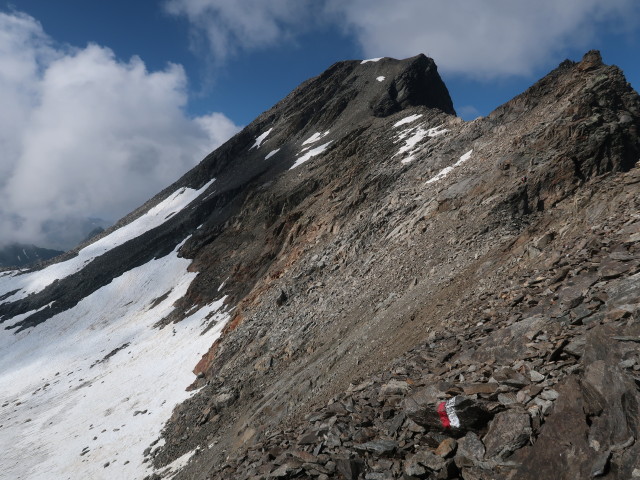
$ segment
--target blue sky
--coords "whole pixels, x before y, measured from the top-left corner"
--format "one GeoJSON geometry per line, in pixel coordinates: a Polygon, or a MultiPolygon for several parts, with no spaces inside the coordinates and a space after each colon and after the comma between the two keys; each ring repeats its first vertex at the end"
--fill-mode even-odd
{"type": "Polygon", "coordinates": [[[459,115],[466,119],[485,114],[522,91],[566,58],[577,60],[589,49],[601,49],[605,63],[620,65],[633,87],[639,88],[640,6],[636,0],[540,0],[536,2],[521,0],[449,0],[406,0],[392,3],[385,0],[204,0],[15,0],[0,5],[0,117],[0,234],[0,244],[15,240],[47,243],[52,224],[68,230],[74,218],[97,217],[115,221],[191,168],[206,154],[309,77],[315,76],[338,60],[387,56],[405,58],[422,52],[434,58],[447,84],[459,115]]]}

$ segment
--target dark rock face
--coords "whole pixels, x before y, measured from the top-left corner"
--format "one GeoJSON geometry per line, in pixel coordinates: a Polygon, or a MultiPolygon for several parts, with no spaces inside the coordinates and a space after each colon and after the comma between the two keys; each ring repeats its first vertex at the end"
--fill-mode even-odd
{"type": "MultiPolygon", "coordinates": [[[[198,447],[198,453],[175,478],[289,478],[408,479],[633,478],[640,475],[638,436],[640,357],[640,169],[640,99],[617,68],[605,65],[595,51],[576,62],[567,61],[523,93],[484,118],[466,123],[455,117],[451,100],[432,60],[422,56],[402,61],[342,62],[306,82],[160,195],[119,223],[126,224],[181,187],[198,188],[217,178],[195,203],[160,226],[97,258],[81,271],[23,300],[0,304],[0,322],[51,303],[59,312],[127,270],[168,252],[187,238],[179,253],[193,260],[190,269],[198,274],[172,314],[160,323],[179,321],[188,310],[225,296],[234,313],[223,334],[195,367],[197,392],[174,411],[162,434],[167,443],[148,452],[147,461],[160,468],[198,447]]],[[[31,328],[56,313],[45,308],[15,324],[15,328],[31,328]]]]}
{"type": "Polygon", "coordinates": [[[422,106],[439,109],[446,113],[455,115],[455,111],[447,89],[437,72],[437,68],[434,61],[423,55],[419,55],[409,60],[406,68],[392,82],[382,96],[376,99],[372,105],[373,114],[378,117],[385,117],[409,107],[422,106]]]}

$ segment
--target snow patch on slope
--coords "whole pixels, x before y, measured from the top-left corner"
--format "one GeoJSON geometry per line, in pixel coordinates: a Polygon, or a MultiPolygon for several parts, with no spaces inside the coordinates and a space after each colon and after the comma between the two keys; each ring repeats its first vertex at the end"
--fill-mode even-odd
{"type": "Polygon", "coordinates": [[[250,148],[250,150],[254,148],[260,148],[260,147],[264,141],[274,128],[271,128],[257,137],[256,137],[254,145],[250,148]]]}
{"type": "Polygon", "coordinates": [[[425,182],[425,185],[433,183],[447,176],[450,172],[464,163],[471,158],[473,150],[469,150],[469,151],[462,155],[459,159],[454,165],[444,168],[433,177],[425,182]]]}
{"type": "Polygon", "coordinates": [[[41,270],[23,274],[18,271],[12,271],[5,275],[0,276],[0,296],[19,288],[19,291],[4,300],[0,304],[16,301],[34,293],[41,291],[56,280],[60,280],[77,272],[90,262],[108,251],[133,239],[154,228],[163,224],[171,217],[182,210],[203,193],[215,180],[215,178],[197,190],[185,187],[178,190],[137,219],[80,250],[77,256],[69,260],[51,265],[41,270]]]}
{"type": "Polygon", "coordinates": [[[376,62],[380,61],[383,57],[377,57],[379,58],[375,58],[363,60],[362,59],[361,64],[365,64],[371,62],[375,63],[376,62]]]}
{"type": "Polygon", "coordinates": [[[270,152],[265,156],[265,160],[267,160],[276,154],[281,150],[279,148],[270,152]]]}
{"type": "Polygon", "coordinates": [[[375,79],[379,82],[383,82],[384,81],[386,77],[384,76],[379,76],[375,79]]]}
{"type": "Polygon", "coordinates": [[[229,316],[223,309],[224,297],[196,311],[181,322],[158,329],[153,326],[174,310],[173,303],[185,295],[188,287],[197,274],[187,271],[190,260],[178,257],[179,246],[170,254],[130,270],[84,299],[74,307],[33,328],[15,334],[4,329],[0,330],[0,399],[1,450],[3,454],[1,479],[27,479],[75,478],[110,479],[116,478],[139,479],[152,473],[150,463],[143,463],[143,452],[160,434],[161,428],[171,415],[173,407],[192,395],[184,389],[194,381],[193,367],[218,337],[229,316]],[[202,335],[206,327],[213,323],[214,327],[202,335]]]}
{"type": "Polygon", "coordinates": [[[319,155],[324,152],[331,142],[331,141],[326,143],[315,148],[310,150],[306,153],[297,159],[293,166],[289,169],[291,170],[301,165],[309,160],[313,157],[319,155]]]}
{"type": "MultiPolygon", "coordinates": [[[[406,154],[408,155],[400,161],[405,164],[415,160],[415,155],[420,149],[419,145],[426,137],[431,138],[439,136],[449,131],[441,126],[442,125],[426,129],[424,125],[418,125],[406,129],[399,133],[396,140],[400,141],[404,141],[404,145],[401,146],[399,150],[394,156],[399,155],[403,156],[406,154]]],[[[395,126],[411,118],[410,116],[393,125],[395,126]]],[[[412,122],[417,118],[413,118],[412,122]]]]}
{"type": "Polygon", "coordinates": [[[395,128],[405,124],[411,123],[415,121],[423,116],[422,114],[415,114],[404,118],[394,124],[393,127],[395,128]]]}
{"type": "Polygon", "coordinates": [[[317,142],[329,134],[329,130],[326,131],[322,133],[320,132],[315,133],[303,142],[302,145],[305,145],[317,142]]]}

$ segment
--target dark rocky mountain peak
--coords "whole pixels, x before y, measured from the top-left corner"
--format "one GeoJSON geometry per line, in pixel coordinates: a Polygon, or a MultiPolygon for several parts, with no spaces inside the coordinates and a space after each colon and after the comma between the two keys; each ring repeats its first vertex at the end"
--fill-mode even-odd
{"type": "Polygon", "coordinates": [[[41,270],[0,272],[0,346],[20,360],[20,371],[0,359],[3,438],[19,438],[27,423],[38,428],[27,459],[8,444],[10,476],[51,468],[57,476],[144,478],[480,479],[593,478],[628,479],[640,475],[638,431],[640,291],[640,98],[616,67],[605,65],[597,52],[588,52],[580,62],[566,61],[527,90],[485,117],[467,123],[457,117],[433,60],[424,57],[339,62],[295,90],[176,182],[108,230],[41,270]],[[49,453],[62,435],[69,440],[63,462],[49,453]],[[69,411],[52,416],[47,408],[62,401],[69,411]]]}

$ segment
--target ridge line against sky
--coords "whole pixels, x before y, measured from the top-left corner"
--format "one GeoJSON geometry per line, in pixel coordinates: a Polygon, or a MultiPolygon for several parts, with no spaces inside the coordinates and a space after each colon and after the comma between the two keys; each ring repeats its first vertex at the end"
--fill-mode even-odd
{"type": "Polygon", "coordinates": [[[619,65],[636,88],[640,82],[638,63],[640,2],[633,0],[576,0],[527,2],[523,0],[386,1],[382,0],[171,0],[136,2],[113,0],[109,2],[20,0],[0,5],[0,185],[0,245],[16,241],[67,249],[79,240],[87,217],[97,217],[112,223],[161,190],[198,163],[200,159],[306,79],[320,73],[337,60],[388,56],[403,58],[423,53],[434,58],[453,98],[457,112],[467,120],[486,113],[521,92],[567,57],[577,61],[587,49],[600,48],[605,62],[619,65]]]}

